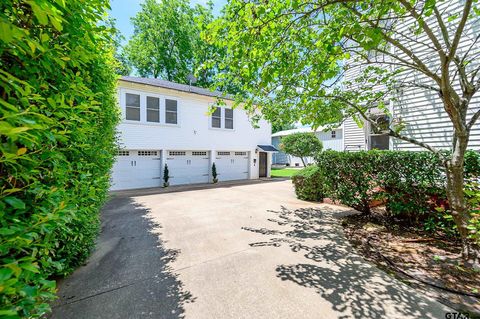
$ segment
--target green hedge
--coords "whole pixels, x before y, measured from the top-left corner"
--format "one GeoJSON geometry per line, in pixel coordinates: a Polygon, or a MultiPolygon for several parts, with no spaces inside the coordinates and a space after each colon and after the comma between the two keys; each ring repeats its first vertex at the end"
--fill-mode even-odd
{"type": "MultiPolygon", "coordinates": [[[[386,203],[387,212],[390,216],[411,224],[424,223],[430,222],[435,224],[442,223],[449,224],[437,213],[435,208],[446,204],[445,185],[445,176],[442,164],[438,156],[430,152],[382,151],[342,152],[326,151],[316,155],[317,168],[310,167],[304,170],[294,182],[296,188],[297,196],[302,199],[314,200],[315,187],[318,187],[318,192],[325,196],[363,212],[369,213],[372,201],[379,200],[386,203]]],[[[480,176],[480,152],[469,151],[466,156],[465,165],[466,177],[480,176]]]]}
{"type": "Polygon", "coordinates": [[[38,317],[49,311],[48,302],[55,297],[55,281],[48,279],[55,275],[65,275],[85,260],[94,244],[99,226],[98,212],[106,198],[109,185],[109,173],[115,153],[115,128],[118,118],[115,96],[116,78],[113,71],[114,66],[110,33],[100,22],[108,8],[108,1],[94,0],[71,0],[67,2],[56,0],[3,0],[0,5],[0,139],[0,318],[38,317]]]}
{"type": "Polygon", "coordinates": [[[298,198],[303,200],[314,201],[322,201],[325,196],[323,188],[323,184],[320,167],[316,166],[309,166],[296,173],[292,177],[292,181],[295,186],[295,191],[298,198]]]}

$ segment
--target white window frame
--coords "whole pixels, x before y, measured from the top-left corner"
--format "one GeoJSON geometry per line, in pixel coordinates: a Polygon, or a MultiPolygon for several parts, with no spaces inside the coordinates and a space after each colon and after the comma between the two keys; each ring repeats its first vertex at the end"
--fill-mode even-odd
{"type": "Polygon", "coordinates": [[[234,114],[235,113],[233,109],[231,108],[224,108],[224,117],[223,121],[224,127],[226,130],[234,130],[235,127],[234,114]],[[232,124],[232,128],[227,128],[225,124],[226,124],[227,119],[226,117],[227,109],[228,109],[232,111],[232,115],[230,119],[229,117],[229,121],[231,118],[232,124]]]}
{"type": "Polygon", "coordinates": [[[180,127],[182,118],[181,115],[181,111],[183,107],[183,100],[177,96],[160,94],[144,90],[130,89],[121,88],[119,91],[119,102],[122,115],[122,122],[128,124],[136,124],[157,126],[161,126],[180,127]],[[126,93],[140,95],[140,121],[130,120],[126,119],[126,93]],[[160,99],[160,122],[147,122],[147,96],[158,98],[160,99]],[[177,101],[177,123],[175,124],[165,122],[166,120],[166,99],[175,100],[177,101]]]}
{"type": "MultiPolygon", "coordinates": [[[[148,123],[160,124],[162,123],[161,108],[162,100],[160,97],[151,95],[150,94],[146,94],[145,97],[145,121],[148,123]],[[152,121],[148,121],[148,105],[147,100],[148,102],[148,97],[152,98],[156,98],[159,100],[159,104],[158,113],[159,121],[157,122],[152,121]]],[[[149,110],[153,110],[155,109],[151,109],[149,110]]],[[[178,109],[178,106],[177,107],[178,109]]]]}
{"type": "Polygon", "coordinates": [[[337,137],[337,136],[336,132],[337,134],[336,130],[332,130],[331,133],[331,137],[332,139],[336,139],[337,137]]]}
{"type": "MultiPolygon", "coordinates": [[[[236,119],[235,113],[236,113],[234,109],[229,107],[225,107],[219,106],[218,107],[220,110],[220,127],[213,127],[213,115],[212,113],[209,117],[209,128],[213,130],[231,131],[235,131],[235,117],[236,119]],[[233,113],[232,116],[233,128],[226,128],[225,125],[225,119],[226,121],[225,113],[225,109],[232,109],[233,113]]],[[[212,105],[211,103],[210,108],[212,105]]]]}
{"type": "Polygon", "coordinates": [[[122,107],[123,109],[123,116],[125,120],[130,122],[137,123],[141,122],[142,120],[142,95],[139,93],[135,93],[127,92],[123,94],[124,100],[122,107]],[[133,95],[137,95],[139,98],[139,105],[138,109],[139,113],[139,119],[137,120],[127,120],[126,115],[127,111],[126,113],[127,107],[129,107],[134,109],[138,108],[134,106],[127,106],[127,94],[133,95]]]}
{"type": "Polygon", "coordinates": [[[213,124],[213,118],[214,120],[213,111],[212,114],[210,116],[210,128],[215,129],[222,129],[222,119],[224,118],[223,113],[223,108],[219,106],[215,108],[219,110],[220,110],[220,114],[219,119],[220,126],[218,127],[214,127],[213,124]]]}

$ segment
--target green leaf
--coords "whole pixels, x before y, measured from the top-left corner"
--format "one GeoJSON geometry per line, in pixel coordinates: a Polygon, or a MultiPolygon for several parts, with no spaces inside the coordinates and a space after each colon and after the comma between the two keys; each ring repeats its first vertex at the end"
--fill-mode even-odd
{"type": "Polygon", "coordinates": [[[38,266],[35,265],[31,263],[21,263],[19,266],[23,269],[36,273],[40,273],[39,272],[38,266]]]}
{"type": "Polygon", "coordinates": [[[5,197],[3,200],[11,206],[17,209],[25,209],[25,203],[21,199],[14,197],[5,197]]]}

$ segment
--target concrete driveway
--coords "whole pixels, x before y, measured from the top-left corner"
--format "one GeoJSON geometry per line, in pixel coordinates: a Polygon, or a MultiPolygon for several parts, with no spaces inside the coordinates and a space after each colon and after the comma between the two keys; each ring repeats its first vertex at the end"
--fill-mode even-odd
{"type": "Polygon", "coordinates": [[[103,210],[102,232],[97,249],[88,262],[71,276],[60,283],[59,300],[54,306],[53,318],[309,318],[444,318],[449,308],[427,298],[367,263],[354,253],[342,233],[337,218],[350,211],[332,205],[312,203],[296,200],[290,181],[277,181],[170,193],[130,196],[118,196],[112,199],[103,210]]]}

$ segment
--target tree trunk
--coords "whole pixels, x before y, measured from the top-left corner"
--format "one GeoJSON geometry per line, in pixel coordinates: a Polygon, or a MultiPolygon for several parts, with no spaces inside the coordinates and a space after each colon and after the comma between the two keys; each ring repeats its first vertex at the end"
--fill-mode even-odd
{"type": "Polygon", "coordinates": [[[306,167],[307,166],[305,162],[303,157],[300,157],[300,158],[302,162],[304,167],[306,167]]]}
{"type": "Polygon", "coordinates": [[[461,238],[462,246],[462,257],[466,266],[473,267],[480,267],[480,248],[473,238],[469,238],[468,224],[470,219],[469,209],[464,194],[464,156],[468,142],[468,138],[459,137],[456,144],[451,158],[445,162],[447,181],[447,185],[446,189],[452,217],[456,225],[461,238]]]}

